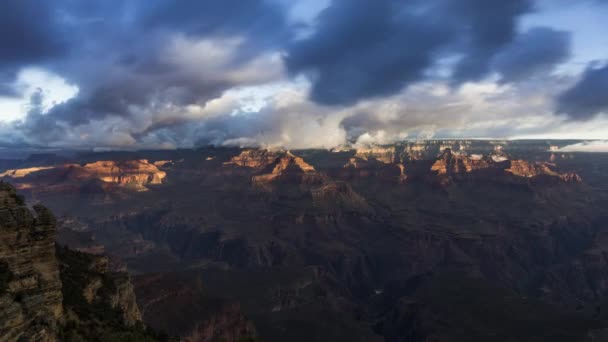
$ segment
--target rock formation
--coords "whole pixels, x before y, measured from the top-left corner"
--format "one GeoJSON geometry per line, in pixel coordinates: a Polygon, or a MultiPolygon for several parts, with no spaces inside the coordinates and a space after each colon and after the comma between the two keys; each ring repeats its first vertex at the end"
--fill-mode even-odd
{"type": "Polygon", "coordinates": [[[354,212],[360,214],[368,214],[373,211],[365,199],[354,191],[348,183],[342,182],[332,182],[322,186],[311,191],[314,205],[332,213],[339,213],[343,211],[348,212],[354,212]]]}
{"type": "Polygon", "coordinates": [[[296,184],[319,184],[323,181],[324,177],[317,172],[314,167],[306,162],[301,158],[289,152],[276,152],[265,150],[255,150],[249,149],[234,157],[223,165],[228,166],[235,166],[241,168],[246,168],[252,171],[251,181],[254,186],[261,188],[266,188],[275,183],[286,182],[296,184]]]}
{"type": "Polygon", "coordinates": [[[252,184],[259,186],[280,181],[297,182],[297,183],[310,184],[318,183],[322,181],[322,177],[317,173],[314,167],[307,163],[300,157],[298,157],[287,151],[286,153],[275,159],[272,163],[268,164],[262,174],[254,176],[252,179],[252,184]]]}
{"type": "Polygon", "coordinates": [[[133,160],[129,161],[101,161],[83,165],[82,175],[77,176],[89,179],[93,178],[101,180],[105,182],[123,185],[133,185],[137,187],[143,187],[150,184],[161,184],[166,175],[164,171],[159,170],[157,166],[148,162],[147,160],[133,160]]]}
{"type": "Polygon", "coordinates": [[[50,166],[48,167],[33,167],[29,168],[17,169],[8,170],[2,173],[0,173],[0,178],[8,177],[13,178],[21,178],[25,177],[30,174],[33,173],[46,170],[52,169],[55,167],[50,166]]]}
{"type": "Polygon", "coordinates": [[[477,178],[483,178],[502,181],[509,181],[504,176],[509,175],[524,179],[528,179],[533,182],[537,181],[552,180],[555,182],[579,182],[582,180],[580,176],[573,172],[565,173],[559,173],[556,169],[556,165],[548,162],[531,162],[523,160],[510,160],[503,156],[498,158],[494,155],[487,157],[477,155],[473,156],[469,156],[463,153],[454,153],[449,149],[445,149],[440,157],[435,161],[431,167],[431,171],[435,173],[441,185],[446,185],[456,180],[461,179],[468,174],[469,178],[476,178],[471,174],[478,172],[477,178]]]}
{"type": "Polygon", "coordinates": [[[133,189],[139,191],[146,191],[148,185],[161,184],[166,177],[166,172],[159,169],[157,165],[149,163],[147,159],[140,160],[114,161],[99,161],[83,165],[75,164],[66,164],[55,166],[26,168],[9,170],[1,174],[0,177],[7,179],[15,183],[17,188],[22,190],[29,189],[33,191],[61,191],[88,190],[93,185],[100,189],[108,189],[108,186],[116,186],[133,189]]]}
{"type": "Polygon", "coordinates": [[[263,169],[267,167],[271,164],[276,162],[277,159],[280,155],[280,153],[266,150],[254,149],[246,149],[241,152],[238,156],[234,156],[230,161],[223,163],[226,165],[232,165],[240,167],[244,167],[258,169],[263,169]]]}
{"type": "Polygon", "coordinates": [[[54,341],[60,321],[63,319],[62,288],[57,261],[55,257],[55,222],[52,214],[42,206],[34,206],[34,214],[28,209],[12,187],[5,183],[0,183],[0,266],[2,270],[2,282],[0,286],[0,335],[6,341],[28,340],[35,341],[54,341]]]}
{"type": "Polygon", "coordinates": [[[381,146],[374,146],[376,147],[362,148],[358,148],[356,151],[355,157],[365,160],[374,159],[383,163],[388,163],[386,164],[394,163],[398,163],[399,160],[395,146],[389,146],[385,147],[381,146]]]}
{"type": "Polygon", "coordinates": [[[340,171],[338,177],[341,179],[351,180],[362,179],[368,179],[372,177],[376,177],[383,180],[399,183],[404,182],[407,178],[405,167],[402,163],[387,163],[381,162],[375,159],[368,160],[357,157],[351,157],[349,160],[340,171]]]}
{"type": "Polygon", "coordinates": [[[0,335],[2,341],[32,341],[85,340],[124,333],[146,333],[133,327],[141,321],[132,286],[126,274],[108,272],[106,258],[55,247],[56,221],[52,213],[41,205],[34,205],[34,212],[30,211],[13,187],[0,181],[0,335]]]}

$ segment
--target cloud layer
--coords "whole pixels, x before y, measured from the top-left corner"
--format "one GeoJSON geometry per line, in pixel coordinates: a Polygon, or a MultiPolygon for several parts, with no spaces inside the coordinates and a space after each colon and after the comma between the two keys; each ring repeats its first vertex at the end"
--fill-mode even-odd
{"type": "Polygon", "coordinates": [[[290,2],[274,0],[143,1],[6,0],[0,6],[0,99],[31,96],[24,118],[12,122],[0,121],[0,146],[28,146],[129,148],[152,147],[185,147],[200,144],[259,144],[297,147],[334,146],[345,142],[382,141],[404,138],[436,136],[506,137],[555,131],[564,122],[603,120],[607,105],[602,90],[608,89],[608,67],[592,65],[579,76],[561,75],[555,71],[571,58],[572,38],[570,32],[546,26],[520,27],[521,18],[536,10],[533,0],[410,0],[332,0],[311,20],[299,21],[292,11],[307,6],[305,1],[290,2]],[[40,68],[78,89],[76,95],[67,101],[44,107],[46,90],[25,92],[15,85],[19,73],[32,67],[40,68]]]}
{"type": "Polygon", "coordinates": [[[602,113],[608,113],[608,96],[605,95],[608,88],[608,64],[601,66],[593,65],[587,68],[580,79],[574,86],[563,93],[558,100],[558,111],[567,115],[573,120],[588,120],[602,113]]]}

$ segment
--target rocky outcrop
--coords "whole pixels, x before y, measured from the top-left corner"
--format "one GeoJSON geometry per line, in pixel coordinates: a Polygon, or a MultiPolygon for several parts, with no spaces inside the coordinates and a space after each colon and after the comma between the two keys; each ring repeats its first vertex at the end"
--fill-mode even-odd
{"type": "Polygon", "coordinates": [[[7,179],[15,183],[18,189],[42,192],[53,191],[73,192],[78,191],[93,192],[97,191],[106,192],[113,186],[141,191],[146,191],[148,185],[161,184],[166,177],[166,172],[159,169],[157,165],[150,163],[144,159],[139,160],[115,161],[99,161],[83,165],[75,164],[66,164],[55,166],[8,170],[0,175],[0,177],[7,179]]]}
{"type": "Polygon", "coordinates": [[[368,160],[357,157],[352,157],[337,174],[338,178],[346,180],[354,180],[361,179],[378,178],[382,180],[400,183],[404,182],[407,178],[404,165],[400,163],[388,163],[380,162],[375,159],[368,160]]]}
{"type": "Polygon", "coordinates": [[[435,171],[438,175],[448,175],[462,173],[466,173],[486,168],[495,167],[493,160],[477,156],[473,157],[470,157],[466,155],[458,154],[453,153],[450,149],[446,149],[440,158],[435,161],[431,168],[431,171],[435,171]]]}
{"type": "Polygon", "coordinates": [[[147,335],[140,327],[135,327],[141,319],[132,286],[126,273],[109,273],[107,258],[55,247],[56,221],[52,213],[42,205],[35,205],[33,213],[16,193],[15,188],[0,181],[0,341],[24,341],[89,340],[123,333],[147,335]]]}
{"type": "Polygon", "coordinates": [[[314,167],[306,162],[300,157],[295,155],[288,151],[285,152],[281,151],[277,152],[265,150],[250,149],[243,151],[238,155],[230,159],[230,161],[224,163],[224,167],[230,167],[245,168],[250,172],[252,185],[259,188],[269,190],[272,185],[285,182],[298,185],[300,184],[304,185],[319,184],[323,181],[324,177],[316,171],[314,167]]]}
{"type": "Polygon", "coordinates": [[[263,169],[274,163],[280,157],[280,153],[266,150],[256,149],[248,149],[242,151],[239,155],[232,157],[229,161],[224,163],[224,165],[231,165],[240,167],[244,167],[256,169],[263,169]]]}
{"type": "Polygon", "coordinates": [[[507,176],[513,176],[520,179],[526,179],[536,183],[554,183],[579,182],[583,180],[580,176],[573,172],[565,173],[558,172],[555,164],[544,162],[531,162],[523,160],[510,160],[506,157],[501,155],[493,155],[489,156],[475,155],[470,156],[465,153],[454,153],[449,149],[445,149],[442,154],[433,164],[430,169],[436,176],[440,184],[445,185],[465,178],[475,180],[483,179],[506,182],[511,181],[507,176]]]}
{"type": "Polygon", "coordinates": [[[0,173],[0,178],[8,177],[13,178],[21,178],[25,177],[30,174],[33,173],[46,170],[52,169],[55,168],[51,166],[49,167],[35,167],[19,169],[14,169],[8,170],[2,173],[0,173]]]}
{"type": "Polygon", "coordinates": [[[397,152],[396,146],[373,146],[375,147],[363,148],[357,148],[355,156],[356,157],[366,161],[372,159],[376,160],[380,162],[388,164],[393,163],[397,163],[400,161],[397,152]]]}
{"type": "Polygon", "coordinates": [[[101,161],[84,165],[82,168],[84,177],[89,179],[92,178],[98,179],[108,183],[112,183],[122,185],[133,185],[137,187],[143,187],[152,184],[161,184],[167,174],[163,171],[159,170],[157,166],[148,162],[148,160],[117,161],[101,161]]]}
{"type": "Polygon", "coordinates": [[[64,283],[70,284],[73,289],[63,299],[69,314],[75,314],[79,321],[84,318],[97,319],[99,309],[118,314],[117,320],[126,326],[133,326],[142,320],[130,279],[126,272],[109,272],[109,262],[108,257],[88,254],[70,250],[66,248],[58,248],[58,255],[60,262],[61,278],[64,283]],[[95,306],[95,310],[90,309],[95,306]]]}
{"type": "Polygon", "coordinates": [[[556,165],[548,162],[538,162],[532,163],[522,160],[512,160],[509,167],[506,171],[516,176],[528,178],[532,178],[542,176],[546,176],[556,178],[564,182],[579,182],[583,180],[579,175],[573,172],[559,173],[556,169],[556,165]]]}
{"type": "Polygon", "coordinates": [[[294,155],[288,152],[275,159],[272,163],[268,164],[264,172],[264,173],[252,177],[252,183],[257,186],[263,186],[267,184],[283,181],[305,184],[312,184],[321,182],[323,180],[320,174],[317,173],[314,167],[307,163],[300,157],[294,155]]]}
{"type": "Polygon", "coordinates": [[[34,341],[55,341],[59,323],[63,320],[62,289],[57,262],[55,256],[55,222],[51,213],[42,206],[34,206],[34,214],[27,208],[12,186],[0,182],[0,264],[2,268],[3,288],[0,293],[0,335],[3,341],[29,340],[34,341]]]}
{"type": "MultiPolygon", "coordinates": [[[[449,149],[454,152],[472,155],[476,154],[485,155],[500,155],[505,154],[514,155],[518,158],[525,156],[544,154],[550,151],[558,151],[560,148],[576,141],[565,141],[557,142],[533,140],[528,141],[522,140],[518,141],[496,140],[418,140],[416,141],[408,141],[398,142],[388,145],[378,145],[360,146],[356,148],[356,157],[364,159],[374,159],[386,163],[406,163],[412,161],[433,159],[440,155],[444,150],[449,149]]],[[[341,151],[344,149],[337,149],[334,151],[341,151]]]]}

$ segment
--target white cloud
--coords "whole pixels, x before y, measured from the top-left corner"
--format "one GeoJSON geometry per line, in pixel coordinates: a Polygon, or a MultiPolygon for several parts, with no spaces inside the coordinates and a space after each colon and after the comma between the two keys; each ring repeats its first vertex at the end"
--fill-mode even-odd
{"type": "Polygon", "coordinates": [[[77,95],[79,89],[77,86],[70,84],[60,76],[39,68],[28,68],[21,71],[13,85],[19,94],[21,94],[19,98],[0,97],[0,121],[8,122],[21,119],[25,116],[30,108],[30,98],[36,91],[41,91],[43,96],[42,108],[44,113],[57,104],[64,102],[77,95]]]}
{"type": "Polygon", "coordinates": [[[608,152],[608,140],[601,140],[599,141],[589,141],[575,144],[566,146],[560,149],[559,151],[566,152],[608,152]]]}

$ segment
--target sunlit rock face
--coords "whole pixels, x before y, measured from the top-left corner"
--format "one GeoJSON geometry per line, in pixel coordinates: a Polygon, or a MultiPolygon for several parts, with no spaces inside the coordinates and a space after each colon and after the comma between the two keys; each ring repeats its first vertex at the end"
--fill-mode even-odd
{"type": "Polygon", "coordinates": [[[272,163],[267,166],[263,174],[254,176],[251,181],[255,185],[262,186],[265,184],[282,181],[294,182],[308,184],[317,183],[322,181],[322,176],[317,173],[314,167],[307,163],[301,158],[287,152],[274,160],[272,163]]]}
{"type": "Polygon", "coordinates": [[[545,141],[537,141],[533,140],[527,141],[485,140],[421,140],[419,141],[410,141],[398,142],[388,145],[373,145],[361,147],[357,147],[355,156],[362,159],[374,159],[386,163],[406,163],[410,161],[428,160],[436,158],[442,154],[442,152],[448,149],[455,153],[471,155],[497,156],[499,158],[507,155],[511,155],[515,156],[519,159],[523,156],[536,153],[540,153],[557,150],[565,145],[569,142],[565,141],[558,146],[545,141]]]}
{"type": "Polygon", "coordinates": [[[344,164],[343,168],[338,173],[338,178],[345,180],[361,180],[375,178],[386,181],[397,183],[402,183],[407,179],[406,168],[402,163],[385,163],[374,158],[372,159],[364,159],[354,156],[356,157],[349,158],[348,162],[344,164]]]}
{"type": "Polygon", "coordinates": [[[284,182],[296,184],[314,184],[321,183],[324,177],[316,171],[314,167],[306,162],[300,157],[295,155],[290,152],[261,150],[245,150],[223,165],[227,167],[233,166],[239,168],[244,168],[248,171],[252,172],[251,181],[254,186],[262,188],[266,188],[272,184],[284,182]]]}
{"type": "Polygon", "coordinates": [[[243,151],[238,155],[233,157],[227,162],[223,164],[227,165],[231,165],[240,167],[244,167],[258,169],[262,169],[267,167],[275,162],[280,155],[280,153],[266,150],[254,149],[248,149],[243,151]]]}
{"type": "Polygon", "coordinates": [[[455,153],[450,150],[452,149],[445,149],[442,154],[434,163],[431,167],[431,171],[435,172],[439,175],[445,175],[470,172],[491,167],[495,167],[493,160],[476,155],[475,157],[470,157],[465,154],[455,153]]]}
{"type": "Polygon", "coordinates": [[[533,179],[538,178],[543,178],[547,181],[570,183],[568,182],[581,182],[582,178],[577,173],[573,172],[559,173],[555,164],[548,162],[538,162],[532,163],[522,160],[510,160],[510,167],[505,171],[517,176],[533,179]]]}
{"type": "Polygon", "coordinates": [[[481,177],[496,180],[508,181],[509,179],[504,176],[510,175],[519,178],[527,179],[539,183],[572,182],[578,182],[582,181],[581,177],[575,173],[571,172],[567,173],[560,173],[554,164],[546,162],[531,162],[523,160],[509,160],[505,155],[485,157],[479,155],[469,156],[464,153],[454,153],[449,149],[445,149],[440,157],[435,161],[431,167],[431,171],[434,172],[438,179],[440,184],[445,185],[463,177],[463,175],[469,174],[469,179],[475,179],[474,174],[481,177]]]}
{"type": "Polygon", "coordinates": [[[158,166],[144,159],[140,160],[114,161],[99,161],[83,165],[75,164],[65,164],[57,166],[9,170],[0,175],[1,177],[16,183],[16,188],[24,190],[29,189],[43,191],[54,191],[92,190],[91,186],[100,191],[110,190],[107,185],[114,185],[141,191],[147,190],[147,186],[161,184],[165,179],[167,175],[165,171],[160,170],[158,166]]]}
{"type": "Polygon", "coordinates": [[[155,165],[150,163],[146,160],[133,160],[131,161],[101,161],[84,165],[82,168],[83,172],[82,176],[85,178],[95,178],[105,182],[123,185],[134,185],[140,187],[144,187],[150,184],[161,184],[166,176],[166,172],[162,171],[155,165]]]}
{"type": "Polygon", "coordinates": [[[364,160],[374,159],[381,162],[389,164],[390,163],[399,163],[399,157],[397,154],[397,150],[396,146],[390,146],[386,147],[378,146],[376,147],[362,148],[358,148],[356,151],[355,157],[364,160]]]}
{"type": "Polygon", "coordinates": [[[29,174],[37,172],[52,169],[55,167],[31,167],[33,168],[16,169],[8,170],[2,173],[0,173],[0,178],[10,177],[11,178],[22,178],[28,176],[29,174]]]}

